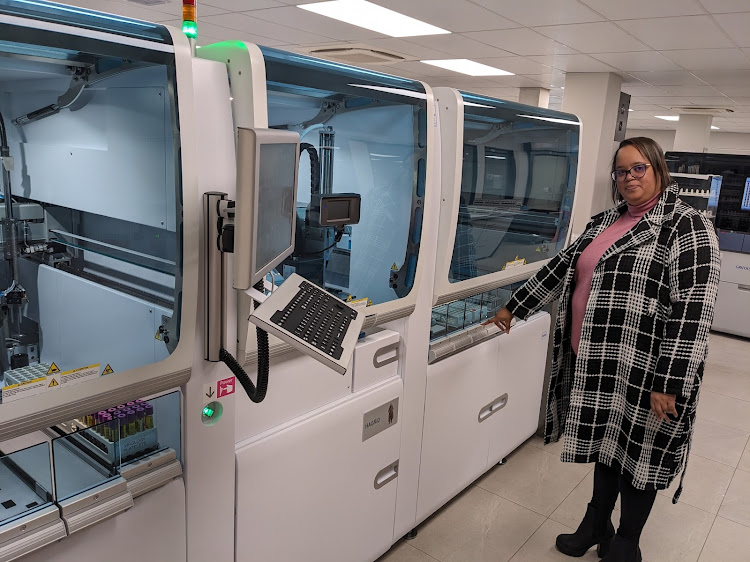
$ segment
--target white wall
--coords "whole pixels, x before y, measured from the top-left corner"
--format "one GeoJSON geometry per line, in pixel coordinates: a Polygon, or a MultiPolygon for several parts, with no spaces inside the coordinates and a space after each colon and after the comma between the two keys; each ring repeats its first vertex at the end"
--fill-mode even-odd
{"type": "MultiPolygon", "coordinates": [[[[744,133],[711,132],[709,139],[709,152],[720,154],[750,154],[750,134],[744,133]]],[[[644,136],[652,138],[660,144],[665,152],[673,150],[675,135],[676,131],[672,130],[653,130],[627,129],[627,137],[644,136]]]]}

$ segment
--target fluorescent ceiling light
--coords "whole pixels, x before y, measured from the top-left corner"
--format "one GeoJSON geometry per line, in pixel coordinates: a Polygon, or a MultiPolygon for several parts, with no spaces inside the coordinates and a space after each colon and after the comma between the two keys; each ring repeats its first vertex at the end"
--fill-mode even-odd
{"type": "Polygon", "coordinates": [[[485,158],[490,159],[498,159],[503,160],[507,158],[503,156],[501,156],[489,155],[485,155],[485,158]]]}
{"type": "Polygon", "coordinates": [[[720,130],[720,128],[716,126],[713,126],[712,124],[711,129],[712,130],[720,130]]]}
{"type": "Polygon", "coordinates": [[[489,76],[514,75],[514,73],[503,70],[479,63],[466,59],[446,59],[444,60],[422,60],[421,62],[427,64],[450,70],[456,72],[473,76],[489,76]]]}
{"type": "Polygon", "coordinates": [[[679,116],[657,116],[659,115],[655,116],[657,118],[668,121],[679,121],[679,116]]]}
{"type": "Polygon", "coordinates": [[[354,87],[368,89],[388,93],[410,97],[420,99],[426,99],[427,97],[425,93],[422,93],[403,89],[380,86],[373,85],[357,84],[347,84],[351,87],[354,87]]]}
{"type": "Polygon", "coordinates": [[[574,125],[579,127],[580,123],[575,121],[558,118],[555,118],[539,116],[525,115],[519,114],[518,117],[522,117],[532,119],[556,123],[569,124],[574,125]]]}
{"type": "Polygon", "coordinates": [[[336,0],[299,5],[296,7],[393,37],[404,37],[443,34],[447,34],[451,32],[364,0],[336,0]]]}

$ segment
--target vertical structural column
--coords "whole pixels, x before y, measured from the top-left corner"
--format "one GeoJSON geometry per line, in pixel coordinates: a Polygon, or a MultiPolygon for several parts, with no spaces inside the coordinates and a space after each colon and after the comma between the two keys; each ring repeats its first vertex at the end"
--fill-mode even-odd
{"type": "Polygon", "coordinates": [[[520,88],[519,102],[523,104],[535,106],[542,108],[548,108],[549,104],[550,90],[543,88],[532,88],[526,87],[524,88],[520,88]]]}
{"type": "Polygon", "coordinates": [[[567,73],[566,78],[562,110],[576,115],[582,120],[577,190],[572,231],[574,237],[582,233],[591,216],[610,208],[613,204],[611,193],[611,160],[618,143],[614,141],[622,80],[620,76],[610,73],[567,73]]]}
{"type": "Polygon", "coordinates": [[[704,114],[688,115],[682,114],[680,117],[677,127],[673,150],[683,152],[700,152],[708,152],[710,132],[713,116],[704,114]]]}

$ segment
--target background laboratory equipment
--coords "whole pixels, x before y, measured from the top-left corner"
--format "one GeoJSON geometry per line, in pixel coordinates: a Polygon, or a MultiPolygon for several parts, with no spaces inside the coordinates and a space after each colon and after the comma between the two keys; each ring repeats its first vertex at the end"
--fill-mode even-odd
{"type": "Polygon", "coordinates": [[[714,313],[712,329],[745,337],[750,337],[750,326],[746,320],[750,310],[750,204],[750,157],[743,155],[667,152],[665,156],[670,170],[682,188],[681,174],[721,176],[721,188],[718,194],[714,223],[717,231],[721,253],[721,267],[719,288],[714,313]]]}

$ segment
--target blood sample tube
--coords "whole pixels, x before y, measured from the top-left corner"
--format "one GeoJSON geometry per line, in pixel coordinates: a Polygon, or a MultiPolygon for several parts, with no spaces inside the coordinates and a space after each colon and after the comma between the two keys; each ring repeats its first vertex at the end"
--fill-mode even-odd
{"type": "Polygon", "coordinates": [[[115,418],[118,424],[119,428],[119,435],[120,439],[127,437],[127,416],[123,413],[118,413],[115,418]]]}
{"type": "Polygon", "coordinates": [[[145,429],[145,408],[141,407],[135,407],[136,416],[136,420],[137,430],[139,433],[145,429]]]}
{"type": "Polygon", "coordinates": [[[154,410],[152,405],[148,404],[145,407],[144,425],[146,429],[152,429],[154,426],[154,410]]]}
{"type": "Polygon", "coordinates": [[[133,410],[127,410],[128,435],[133,436],[137,434],[136,416],[136,412],[133,410]]]}

